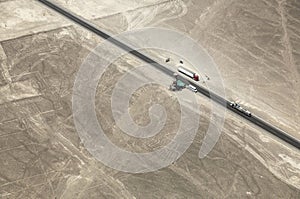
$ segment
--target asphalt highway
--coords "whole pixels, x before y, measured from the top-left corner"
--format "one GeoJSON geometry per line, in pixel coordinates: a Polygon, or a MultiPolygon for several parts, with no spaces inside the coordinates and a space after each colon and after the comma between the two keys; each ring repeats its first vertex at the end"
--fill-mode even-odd
{"type": "MultiPolygon", "coordinates": [[[[147,56],[135,50],[131,47],[122,42],[115,39],[105,32],[100,30],[95,26],[84,19],[61,7],[49,1],[45,0],[36,0],[57,12],[83,27],[96,34],[102,38],[109,40],[113,44],[136,57],[147,63],[151,64],[153,66],[157,69],[169,76],[173,76],[174,72],[166,67],[158,63],[154,60],[147,56]]],[[[198,92],[209,98],[214,101],[224,106],[229,110],[237,114],[247,120],[267,131],[277,137],[289,144],[299,149],[300,149],[300,140],[296,139],[287,133],[258,117],[254,115],[249,116],[245,114],[230,106],[230,102],[218,95],[197,84],[193,81],[185,78],[185,81],[189,82],[192,85],[196,87],[198,92]]]]}

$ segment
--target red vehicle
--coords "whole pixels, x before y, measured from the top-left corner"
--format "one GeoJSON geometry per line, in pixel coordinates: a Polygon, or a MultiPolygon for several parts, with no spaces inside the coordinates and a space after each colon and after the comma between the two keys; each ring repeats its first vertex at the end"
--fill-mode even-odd
{"type": "Polygon", "coordinates": [[[183,74],[195,80],[195,81],[199,81],[199,77],[198,74],[195,73],[189,70],[182,67],[178,67],[178,71],[183,74]]]}

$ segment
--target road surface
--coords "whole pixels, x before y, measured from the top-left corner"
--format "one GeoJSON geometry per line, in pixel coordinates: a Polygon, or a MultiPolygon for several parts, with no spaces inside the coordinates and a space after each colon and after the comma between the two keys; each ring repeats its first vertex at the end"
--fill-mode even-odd
{"type": "MultiPolygon", "coordinates": [[[[174,72],[166,67],[158,63],[154,60],[147,56],[135,50],[129,46],[124,43],[117,40],[113,38],[108,34],[100,30],[95,26],[87,21],[67,10],[53,3],[46,0],[38,0],[38,1],[78,24],[101,37],[101,38],[109,40],[113,44],[136,57],[149,64],[155,67],[162,72],[169,76],[173,76],[174,72]]],[[[268,123],[262,119],[252,114],[252,116],[250,117],[230,106],[230,102],[216,94],[197,84],[195,82],[188,79],[184,79],[189,83],[197,88],[198,92],[202,94],[216,102],[224,106],[229,110],[237,114],[272,134],[289,144],[300,150],[300,140],[298,140],[287,133],[268,123]]]]}

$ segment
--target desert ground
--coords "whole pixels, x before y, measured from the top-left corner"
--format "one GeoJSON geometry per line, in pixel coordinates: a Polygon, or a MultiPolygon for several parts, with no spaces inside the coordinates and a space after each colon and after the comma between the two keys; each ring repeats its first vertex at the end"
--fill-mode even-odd
{"type": "MultiPolygon", "coordinates": [[[[206,97],[197,96],[201,108],[198,132],[192,144],[180,158],[169,166],[153,172],[136,174],[128,173],[109,168],[92,156],[83,144],[76,130],[73,119],[72,100],[74,82],[79,69],[86,58],[103,40],[92,33],[73,23],[34,0],[0,0],[0,192],[0,198],[159,198],[300,198],[300,154],[299,150],[287,144],[265,131],[234,114],[227,111],[224,125],[221,136],[213,150],[203,160],[197,156],[210,121],[211,103],[206,97]]],[[[151,0],[102,1],[56,0],[56,3],[65,7],[95,24],[101,29],[116,35],[122,32],[147,27],[156,27],[165,28],[184,33],[205,48],[216,64],[223,78],[227,98],[240,103],[255,114],[299,139],[300,125],[300,2],[296,0],[256,0],[252,1],[238,0],[169,0],[165,1],[151,0]]],[[[110,100],[115,86],[124,73],[142,63],[137,58],[127,55],[113,62],[98,83],[95,101],[97,117],[107,136],[114,144],[129,151],[140,152],[152,151],[164,146],[176,134],[180,112],[179,104],[174,97],[174,93],[159,85],[148,85],[136,91],[131,99],[129,111],[137,125],[146,125],[149,121],[148,108],[157,103],[165,107],[168,116],[164,127],[160,133],[146,140],[134,138],[125,134],[117,127],[112,114],[110,100]]],[[[164,63],[165,58],[180,59],[177,55],[157,50],[146,51],[159,62],[164,63]]]]}

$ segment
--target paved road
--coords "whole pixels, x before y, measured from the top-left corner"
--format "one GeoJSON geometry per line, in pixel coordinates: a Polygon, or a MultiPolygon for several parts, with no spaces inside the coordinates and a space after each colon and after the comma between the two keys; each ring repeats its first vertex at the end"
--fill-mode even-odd
{"type": "MultiPolygon", "coordinates": [[[[69,19],[101,37],[104,39],[107,39],[112,43],[125,51],[129,52],[129,53],[145,62],[150,64],[155,67],[162,72],[170,76],[173,76],[174,72],[166,67],[158,63],[149,57],[135,50],[129,46],[113,38],[108,34],[100,30],[92,24],[78,16],[46,0],[37,0],[45,5],[50,8],[56,11],[69,19]]],[[[202,94],[216,102],[224,106],[228,109],[260,127],[293,146],[300,149],[300,141],[274,126],[266,122],[262,119],[252,114],[252,116],[250,117],[243,113],[230,106],[230,102],[216,94],[197,84],[193,81],[188,79],[184,79],[197,88],[198,92],[202,94]]]]}
{"type": "Polygon", "coordinates": [[[299,149],[300,149],[300,140],[298,140],[282,130],[278,128],[258,117],[252,114],[251,117],[245,114],[230,106],[230,101],[227,100],[219,96],[214,93],[210,92],[205,88],[202,87],[198,85],[193,82],[189,81],[193,86],[195,86],[200,93],[210,98],[220,104],[226,106],[226,108],[239,115],[249,121],[250,121],[256,125],[267,131],[272,134],[288,143],[293,146],[299,149]]]}

